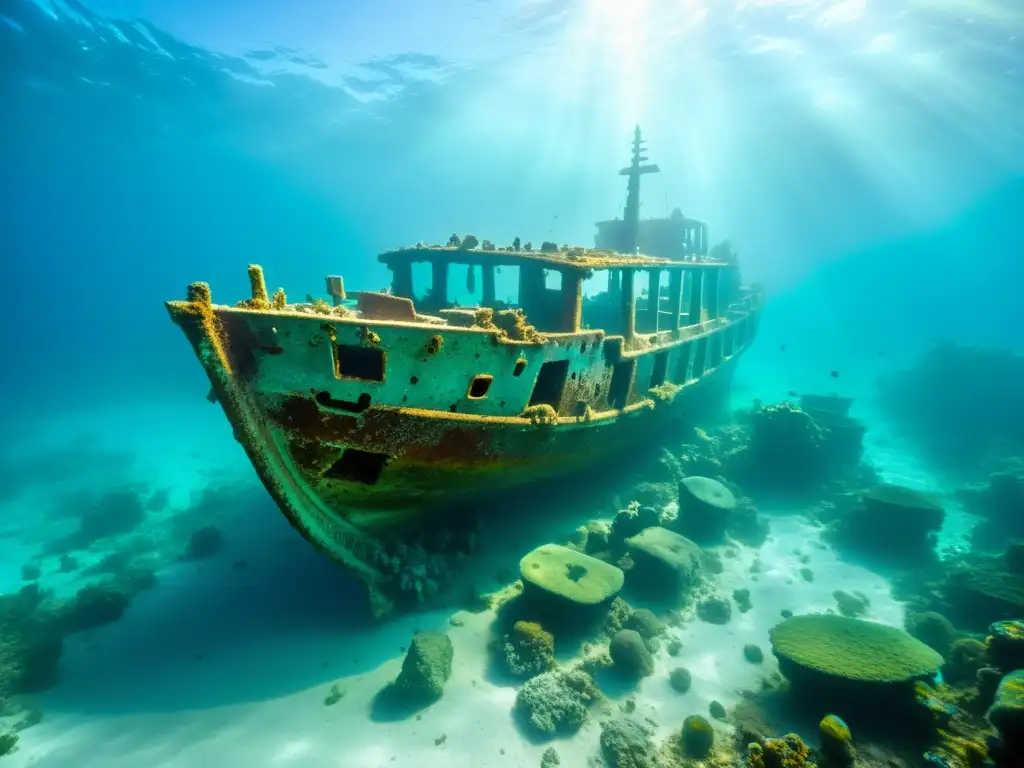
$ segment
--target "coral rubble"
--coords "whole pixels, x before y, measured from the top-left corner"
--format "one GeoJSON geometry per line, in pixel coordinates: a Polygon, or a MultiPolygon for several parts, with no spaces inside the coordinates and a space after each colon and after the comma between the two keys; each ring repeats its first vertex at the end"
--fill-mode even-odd
{"type": "Polygon", "coordinates": [[[590,675],[579,667],[553,670],[532,678],[517,693],[513,711],[523,723],[539,735],[550,737],[574,733],[580,729],[587,720],[589,706],[599,698],[599,693],[590,675]]]}

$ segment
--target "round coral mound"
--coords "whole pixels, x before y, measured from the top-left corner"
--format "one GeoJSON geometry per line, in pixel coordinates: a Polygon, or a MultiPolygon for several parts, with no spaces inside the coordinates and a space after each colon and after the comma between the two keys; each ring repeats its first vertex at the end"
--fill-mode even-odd
{"type": "Polygon", "coordinates": [[[724,484],[711,478],[695,476],[691,476],[683,479],[681,483],[681,491],[683,488],[697,501],[721,510],[730,511],[736,507],[736,500],[733,494],[724,484]]]}
{"type": "Polygon", "coordinates": [[[548,544],[540,547],[527,554],[520,562],[520,573],[526,589],[552,596],[576,605],[597,605],[611,601],[623,587],[624,577],[623,571],[613,565],[560,545],[548,544]]]}
{"type": "Polygon", "coordinates": [[[941,655],[900,629],[871,622],[828,614],[810,614],[789,618],[770,630],[770,639],[775,654],[782,661],[829,676],[857,682],[892,683],[907,681],[935,673],[944,662],[941,655]]]}

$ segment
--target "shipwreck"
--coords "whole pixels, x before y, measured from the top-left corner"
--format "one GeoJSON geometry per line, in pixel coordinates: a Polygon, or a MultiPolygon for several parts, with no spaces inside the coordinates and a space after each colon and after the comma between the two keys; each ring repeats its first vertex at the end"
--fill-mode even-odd
{"type": "Polygon", "coordinates": [[[266,488],[293,525],[318,548],[356,572],[368,584],[373,612],[380,617],[399,607],[425,602],[444,589],[442,569],[404,567],[401,531],[461,499],[508,490],[582,470],[649,444],[700,408],[701,393],[726,389],[737,360],[756,335],[763,299],[760,288],[741,286],[734,259],[714,258],[705,224],[675,211],[666,218],[640,218],[640,177],[660,170],[648,163],[638,127],[626,176],[628,198],[622,217],[597,223],[596,248],[521,244],[499,247],[471,236],[441,245],[407,247],[379,254],[392,276],[389,290],[347,293],[341,276],[327,276],[325,297],[292,304],[281,289],[269,295],[261,267],[250,265],[251,297],[234,305],[214,304],[208,284],[191,283],[185,300],[166,303],[173,321],[184,331],[212,383],[211,398],[220,403],[266,488]],[[478,298],[460,306],[455,295],[461,292],[478,298]]]}

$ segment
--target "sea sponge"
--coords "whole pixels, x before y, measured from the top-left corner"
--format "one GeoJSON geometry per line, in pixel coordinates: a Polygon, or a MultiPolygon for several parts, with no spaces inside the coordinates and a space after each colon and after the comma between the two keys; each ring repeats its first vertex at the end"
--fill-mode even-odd
{"type": "Polygon", "coordinates": [[[850,681],[881,683],[908,681],[935,673],[944,661],[938,653],[900,629],[881,624],[828,614],[807,614],[786,619],[770,631],[771,644],[780,664],[850,681]]]}
{"type": "Polygon", "coordinates": [[[696,609],[697,615],[699,619],[708,623],[720,625],[727,624],[731,618],[731,603],[724,598],[718,597],[710,597],[698,603],[696,609]]]}
{"type": "Polygon", "coordinates": [[[639,720],[627,717],[608,721],[602,724],[600,742],[602,755],[608,768],[655,768],[658,764],[652,739],[652,728],[639,720]]]}
{"type": "Polygon", "coordinates": [[[952,644],[947,655],[947,661],[942,668],[943,678],[951,684],[974,682],[977,672],[988,664],[987,655],[987,648],[985,643],[973,638],[960,638],[952,644]]]}
{"type": "Polygon", "coordinates": [[[689,691],[692,684],[692,676],[689,670],[684,667],[677,667],[671,670],[669,677],[670,686],[678,693],[683,694],[689,691]]]}
{"type": "Polygon", "coordinates": [[[1010,744],[1024,749],[1024,670],[1019,670],[1006,675],[1001,681],[996,693],[995,701],[986,714],[986,718],[999,732],[1002,739],[1010,744]]]}
{"type": "Polygon", "coordinates": [[[761,743],[763,754],[763,765],[767,768],[803,768],[808,765],[808,760],[810,756],[810,750],[798,735],[790,733],[781,738],[766,738],[761,743]]]}
{"type": "Polygon", "coordinates": [[[837,603],[837,606],[841,615],[852,618],[860,618],[866,611],[870,604],[870,600],[863,593],[856,591],[851,594],[841,590],[835,590],[832,594],[837,603]]]}
{"type": "Polygon", "coordinates": [[[1008,620],[994,623],[990,625],[986,642],[988,659],[993,665],[1006,672],[1024,668],[1024,620],[1008,620]]]}
{"type": "Polygon", "coordinates": [[[905,619],[905,628],[913,636],[939,653],[948,658],[952,646],[958,636],[957,630],[949,620],[939,613],[929,611],[920,613],[909,613],[905,619]]]}
{"type": "Polygon", "coordinates": [[[714,744],[715,734],[714,729],[707,719],[699,715],[690,715],[684,721],[681,734],[681,744],[683,751],[686,756],[700,759],[708,756],[714,744]]]}
{"type": "Polygon", "coordinates": [[[577,732],[587,720],[589,707],[600,695],[590,675],[578,668],[549,671],[531,679],[517,693],[513,711],[523,724],[539,734],[550,737],[561,734],[566,735],[577,732]]]}
{"type": "Polygon", "coordinates": [[[659,647],[658,637],[664,632],[664,626],[654,613],[648,609],[638,609],[633,611],[625,624],[625,628],[635,630],[642,638],[646,647],[653,653],[657,651],[659,647]]]}
{"type": "Polygon", "coordinates": [[[627,675],[637,677],[647,676],[653,673],[653,660],[640,634],[634,630],[624,629],[616,633],[610,643],[609,652],[616,669],[627,675]]]}
{"type": "Polygon", "coordinates": [[[517,677],[532,677],[547,671],[555,666],[554,653],[554,639],[552,634],[544,630],[538,623],[523,621],[517,621],[513,627],[512,631],[505,636],[503,646],[505,664],[511,674],[517,677]]]}
{"type": "Polygon", "coordinates": [[[750,416],[751,438],[748,454],[748,471],[754,475],[751,479],[760,485],[783,491],[800,491],[820,486],[827,474],[827,456],[824,450],[824,435],[812,417],[791,402],[758,407],[750,416]]]}
{"type": "Polygon", "coordinates": [[[819,733],[821,744],[821,751],[830,766],[837,768],[845,768],[853,765],[856,753],[853,743],[852,734],[846,723],[838,716],[829,714],[819,722],[819,733]]]}
{"type": "Polygon", "coordinates": [[[435,632],[421,632],[414,636],[404,660],[401,672],[393,685],[394,692],[400,695],[408,701],[429,702],[440,698],[445,684],[451,675],[453,656],[453,648],[451,640],[446,634],[435,632]]]}
{"type": "Polygon", "coordinates": [[[738,608],[741,613],[745,613],[751,609],[752,605],[750,597],[750,590],[745,588],[733,590],[733,598],[736,603],[738,608]]]}

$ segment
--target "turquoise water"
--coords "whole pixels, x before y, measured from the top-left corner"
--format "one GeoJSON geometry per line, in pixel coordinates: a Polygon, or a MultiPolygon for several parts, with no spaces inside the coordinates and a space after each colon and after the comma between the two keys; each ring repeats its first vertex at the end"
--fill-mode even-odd
{"type": "MultiPolygon", "coordinates": [[[[642,217],[667,217],[674,207],[709,224],[712,242],[732,242],[746,283],[762,283],[768,300],[757,339],[739,362],[728,411],[820,393],[854,398],[851,414],[866,426],[863,460],[884,481],[940,496],[945,513],[928,565],[935,579],[1022,536],[1020,496],[1008,500],[984,542],[972,532],[988,513],[961,491],[1000,470],[1024,483],[1024,423],[1020,229],[1024,198],[1024,7],[1012,0],[787,0],[635,0],[325,3],[0,0],[0,250],[9,316],[0,428],[0,592],[5,600],[36,583],[53,606],[90,584],[116,578],[131,597],[115,619],[66,634],[54,677],[22,690],[6,682],[15,617],[0,615],[0,733],[19,734],[1,766],[140,768],[208,766],[536,766],[553,743],[564,766],[615,765],[600,746],[601,724],[634,706],[661,744],[714,699],[731,711],[777,667],[767,636],[784,608],[799,614],[835,610],[834,590],[859,590],[871,598],[865,619],[902,627],[907,616],[936,606],[902,588],[908,574],[836,547],[816,507],[861,489],[851,478],[809,497],[763,495],[731,476],[772,525],[764,544],[711,547],[725,567],[704,589],[723,596],[748,587],[754,607],[721,627],[694,619],[691,604],[664,638],[683,642],[680,658],[655,652],[653,674],[627,690],[597,677],[605,697],[581,732],[549,742],[530,737],[511,714],[521,684],[491,674],[496,614],[453,604],[375,624],[367,614],[360,583],[300,539],[265,492],[218,405],[206,402],[209,381],[162,305],[197,280],[211,283],[214,301],[231,304],[248,296],[247,264],[256,263],[296,301],[322,294],[324,274],[343,274],[349,290],[385,288],[390,276],[375,254],[415,242],[445,243],[452,232],[591,246],[595,222],[621,215],[632,127],[639,123],[660,173],[643,178],[642,217]],[[375,715],[374,695],[397,674],[414,631],[445,631],[454,643],[455,665],[441,700],[408,719],[375,715]],[[953,352],[928,369],[921,361],[937,339],[991,353],[991,368],[953,352]],[[188,556],[189,538],[206,525],[222,537],[210,556],[188,556]],[[695,681],[685,696],[669,688],[668,671],[684,663],[695,681]],[[879,384],[907,370],[925,371],[888,400],[879,384]],[[113,529],[75,544],[79,523],[97,518],[113,529]],[[741,660],[748,642],[766,649],[763,668],[741,660]],[[95,516],[112,491],[123,506],[95,516]],[[325,707],[333,685],[346,695],[325,707]]],[[[653,470],[525,505],[492,526],[472,573],[476,587],[496,590],[514,579],[519,558],[538,544],[561,541],[587,520],[612,518],[653,470]]],[[[744,764],[733,721],[717,722],[721,764],[744,764]]],[[[776,737],[791,727],[816,746],[816,720],[780,719],[776,737]]],[[[952,617],[964,636],[985,639],[987,620],[952,617]]],[[[714,413],[697,423],[711,435],[735,418],[714,413]]],[[[665,437],[675,453],[695,440],[688,432],[665,437]]],[[[900,759],[921,766],[925,748],[915,742],[900,759]]],[[[511,290],[512,277],[499,275],[498,295],[511,290]]],[[[579,654],[558,649],[564,666],[579,654]]]]}

